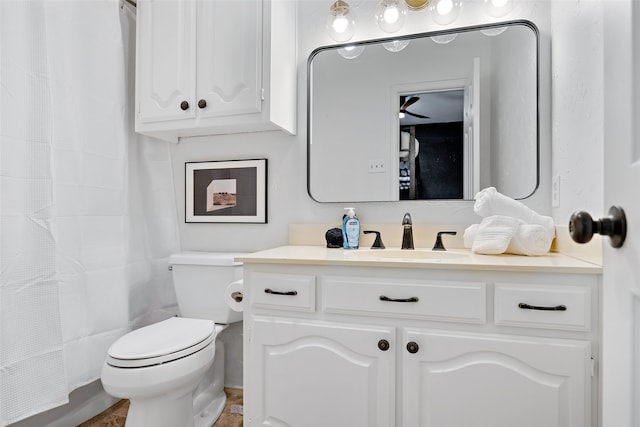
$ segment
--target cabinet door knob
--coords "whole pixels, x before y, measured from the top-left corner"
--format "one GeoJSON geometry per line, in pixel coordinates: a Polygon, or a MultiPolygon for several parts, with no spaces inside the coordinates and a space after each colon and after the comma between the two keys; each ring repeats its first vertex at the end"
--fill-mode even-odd
{"type": "Polygon", "coordinates": [[[200,109],[202,109],[206,108],[207,104],[205,99],[200,99],[197,104],[200,109]]]}
{"type": "Polygon", "coordinates": [[[595,233],[609,236],[611,245],[615,248],[619,248],[623,245],[626,235],[626,228],[627,230],[625,211],[621,208],[613,205],[608,212],[609,216],[596,221],[586,212],[582,211],[574,213],[570,218],[569,225],[569,231],[573,240],[578,243],[585,243],[589,242],[595,233]]]}
{"type": "Polygon", "coordinates": [[[384,339],[383,339],[378,342],[378,348],[382,351],[387,351],[390,347],[390,345],[388,341],[384,339]]]}
{"type": "Polygon", "coordinates": [[[408,343],[406,347],[408,352],[412,354],[414,354],[418,352],[419,350],[419,345],[415,342],[412,341],[408,343]]]}
{"type": "Polygon", "coordinates": [[[189,109],[189,103],[186,101],[182,101],[180,105],[181,110],[185,111],[189,109]]]}

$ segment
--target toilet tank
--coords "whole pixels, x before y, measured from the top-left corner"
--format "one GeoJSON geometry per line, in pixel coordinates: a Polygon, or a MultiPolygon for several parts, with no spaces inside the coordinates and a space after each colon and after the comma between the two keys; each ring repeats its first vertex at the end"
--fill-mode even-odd
{"type": "Polygon", "coordinates": [[[233,282],[242,279],[242,263],[233,261],[235,257],[243,254],[237,253],[203,252],[181,252],[170,256],[169,261],[172,267],[173,280],[179,309],[182,317],[212,320],[216,323],[225,324],[242,320],[242,313],[231,310],[226,301],[227,295],[227,286],[233,282]]]}

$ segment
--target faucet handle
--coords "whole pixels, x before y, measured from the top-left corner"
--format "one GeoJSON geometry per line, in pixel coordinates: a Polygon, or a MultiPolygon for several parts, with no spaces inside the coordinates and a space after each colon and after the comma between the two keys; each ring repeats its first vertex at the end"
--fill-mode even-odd
{"type": "Polygon", "coordinates": [[[364,230],[363,233],[366,234],[370,234],[375,233],[376,237],[371,247],[371,249],[385,249],[385,245],[383,243],[381,238],[381,234],[379,231],[369,230],[364,230]]]}
{"type": "Polygon", "coordinates": [[[432,250],[437,251],[445,251],[446,249],[443,244],[442,237],[440,237],[444,234],[452,235],[456,235],[458,233],[454,231],[441,231],[437,233],[437,236],[436,241],[432,250]]]}

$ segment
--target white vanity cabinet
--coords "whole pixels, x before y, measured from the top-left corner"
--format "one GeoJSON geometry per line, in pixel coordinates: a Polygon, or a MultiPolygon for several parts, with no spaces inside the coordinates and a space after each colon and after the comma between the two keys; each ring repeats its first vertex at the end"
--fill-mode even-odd
{"type": "Polygon", "coordinates": [[[597,377],[594,368],[598,355],[598,274],[502,271],[379,267],[335,264],[263,263],[245,260],[244,339],[245,350],[244,397],[246,426],[319,426],[477,427],[584,427],[597,425],[597,377]]]}
{"type": "Polygon", "coordinates": [[[180,137],[279,129],[295,134],[296,118],[296,85],[295,18],[295,11],[290,2],[279,0],[219,1],[190,0],[138,0],[138,12],[136,67],[136,131],[176,143],[180,137]]]}

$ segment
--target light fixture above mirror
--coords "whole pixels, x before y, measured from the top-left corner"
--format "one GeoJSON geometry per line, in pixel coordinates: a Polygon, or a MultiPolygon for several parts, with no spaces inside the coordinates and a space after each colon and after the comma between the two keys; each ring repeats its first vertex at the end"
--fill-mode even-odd
{"type": "MultiPolygon", "coordinates": [[[[445,26],[452,24],[458,18],[462,11],[463,2],[472,0],[379,0],[374,10],[374,18],[378,28],[384,32],[389,34],[397,32],[402,29],[407,19],[408,12],[419,12],[426,9],[429,13],[433,21],[440,25],[445,26]]],[[[356,15],[355,11],[359,6],[357,0],[353,5],[344,0],[336,0],[330,5],[326,26],[329,36],[337,42],[346,42],[352,39],[356,31],[356,15]]],[[[483,0],[485,5],[485,12],[492,17],[503,17],[512,11],[517,0],[483,0]]]]}

